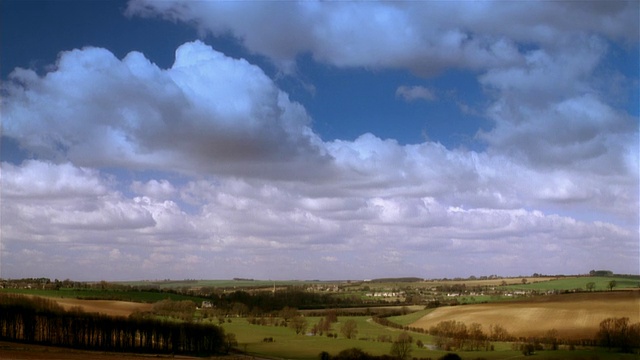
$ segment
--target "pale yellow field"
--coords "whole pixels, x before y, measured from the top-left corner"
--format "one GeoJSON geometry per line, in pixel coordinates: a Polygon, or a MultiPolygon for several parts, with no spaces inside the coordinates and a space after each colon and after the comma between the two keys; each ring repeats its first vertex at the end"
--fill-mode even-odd
{"type": "Polygon", "coordinates": [[[475,322],[482,325],[484,331],[488,333],[491,324],[499,324],[515,336],[540,336],[550,329],[556,329],[560,337],[567,339],[593,338],[598,331],[599,323],[604,319],[610,317],[629,317],[632,324],[640,321],[640,291],[617,291],[611,292],[570,294],[541,297],[526,301],[443,307],[437,309],[410,325],[410,326],[428,329],[442,321],[451,320],[461,321],[468,325],[475,322]]]}
{"type": "Polygon", "coordinates": [[[104,300],[85,300],[65,298],[49,298],[56,302],[67,310],[68,310],[74,307],[81,307],[86,312],[95,312],[113,316],[128,316],[136,310],[143,311],[151,310],[152,304],[120,301],[104,300]]]}

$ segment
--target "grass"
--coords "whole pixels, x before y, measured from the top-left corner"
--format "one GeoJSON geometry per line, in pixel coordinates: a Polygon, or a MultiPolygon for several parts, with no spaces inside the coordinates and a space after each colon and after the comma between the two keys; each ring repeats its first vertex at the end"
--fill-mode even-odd
{"type": "Polygon", "coordinates": [[[387,318],[392,322],[401,325],[409,325],[417,321],[431,312],[436,309],[426,309],[418,311],[405,315],[398,316],[394,316],[387,318]]]}
{"type": "MultiPolygon", "coordinates": [[[[317,359],[320,352],[325,351],[335,354],[344,349],[356,347],[375,355],[389,354],[391,343],[377,341],[378,337],[382,335],[395,339],[401,331],[387,328],[373,322],[370,317],[362,316],[358,317],[338,317],[338,323],[333,323],[331,333],[337,333],[339,338],[330,338],[325,335],[321,336],[298,335],[291,329],[285,327],[254,325],[249,324],[245,318],[234,318],[231,323],[227,323],[223,325],[226,331],[235,333],[239,342],[239,348],[251,354],[279,358],[310,359],[317,359]],[[340,326],[350,319],[355,320],[357,324],[358,333],[355,339],[347,339],[340,334],[340,326]],[[270,336],[274,339],[273,343],[262,341],[270,336]]],[[[415,349],[413,355],[419,357],[433,356],[434,352],[426,349],[415,349]]],[[[431,336],[423,334],[412,334],[415,340],[420,340],[426,343],[432,342],[431,336]]],[[[307,319],[310,327],[319,321],[320,317],[308,317],[307,319]]]]}
{"type": "Polygon", "coordinates": [[[614,290],[619,289],[640,288],[640,277],[568,277],[566,278],[560,278],[549,281],[524,284],[519,284],[509,285],[504,288],[515,290],[526,290],[549,291],[556,290],[560,291],[569,290],[586,290],[587,283],[594,282],[596,291],[602,291],[609,290],[609,282],[613,280],[617,281],[614,290]]]}
{"type": "MultiPolygon", "coordinates": [[[[306,360],[317,359],[322,350],[334,355],[345,349],[356,347],[374,355],[390,354],[391,343],[375,341],[379,335],[387,335],[395,339],[401,331],[384,327],[372,322],[370,317],[361,317],[339,317],[339,322],[332,326],[332,331],[339,334],[336,339],[325,336],[296,335],[293,330],[285,327],[273,326],[250,325],[245,318],[234,318],[231,322],[223,324],[224,330],[236,334],[239,344],[238,348],[253,356],[282,359],[297,359],[306,360]],[[356,339],[346,339],[339,333],[340,325],[350,319],[356,320],[358,327],[358,334],[356,339]],[[263,342],[263,338],[273,338],[275,342],[263,342]]],[[[529,359],[584,359],[597,359],[602,360],[615,359],[626,360],[637,359],[637,355],[631,354],[620,354],[598,348],[592,349],[580,349],[575,350],[539,351],[532,357],[525,357],[529,359]]],[[[513,350],[511,343],[495,342],[493,351],[453,351],[466,360],[481,359],[493,360],[502,359],[525,359],[524,355],[518,350],[513,350]]],[[[437,359],[447,353],[446,351],[417,348],[414,344],[411,358],[426,358],[437,359]]],[[[410,333],[415,341],[420,340],[426,344],[434,344],[434,339],[430,335],[414,333],[410,333]]],[[[315,317],[308,317],[310,327],[320,319],[315,317]]],[[[395,321],[403,317],[395,317],[395,321]]]]}

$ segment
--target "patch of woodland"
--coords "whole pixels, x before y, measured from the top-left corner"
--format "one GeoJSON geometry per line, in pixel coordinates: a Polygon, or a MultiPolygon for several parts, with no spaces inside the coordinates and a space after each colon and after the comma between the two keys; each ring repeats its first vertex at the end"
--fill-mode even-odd
{"type": "Polygon", "coordinates": [[[215,325],[161,320],[141,317],[116,317],[95,313],[86,313],[79,307],[66,310],[51,300],[41,298],[7,294],[2,294],[0,298],[0,339],[34,344],[92,350],[124,352],[159,353],[202,355],[221,354],[230,350],[229,342],[236,341],[232,334],[225,334],[223,329],[215,325]]]}

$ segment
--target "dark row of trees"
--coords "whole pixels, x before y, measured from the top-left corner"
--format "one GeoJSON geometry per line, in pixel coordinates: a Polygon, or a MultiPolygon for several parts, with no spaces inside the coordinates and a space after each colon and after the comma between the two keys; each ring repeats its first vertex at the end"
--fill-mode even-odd
{"type": "Polygon", "coordinates": [[[222,328],[208,324],[181,323],[162,321],[153,319],[113,317],[95,313],[86,313],[79,310],[66,311],[48,300],[12,295],[0,296],[0,339],[38,344],[108,351],[167,353],[208,355],[222,353],[230,347],[224,342],[236,340],[230,336],[226,336],[222,328]]]}
{"type": "Polygon", "coordinates": [[[259,291],[250,293],[245,291],[235,291],[230,293],[220,294],[211,294],[209,297],[214,305],[219,308],[230,308],[236,303],[241,303],[247,306],[250,311],[256,313],[263,313],[281,310],[286,307],[296,308],[301,310],[308,309],[326,309],[348,307],[359,305],[365,303],[358,297],[338,297],[325,293],[313,293],[292,287],[288,289],[274,292],[268,291],[259,291]]]}
{"type": "Polygon", "coordinates": [[[435,336],[436,340],[436,347],[448,350],[454,349],[465,350],[489,350],[489,336],[484,333],[480,324],[474,323],[468,326],[464,323],[453,320],[441,322],[429,329],[429,333],[435,336]]]}
{"type": "MultiPolygon", "coordinates": [[[[393,322],[384,317],[374,317],[373,321],[386,327],[390,327],[418,333],[427,333],[435,337],[435,344],[438,348],[446,350],[465,350],[469,351],[480,350],[494,350],[491,341],[510,342],[521,341],[515,345],[518,345],[517,351],[521,345],[530,343],[535,344],[536,349],[558,350],[561,341],[558,331],[554,329],[547,331],[542,337],[524,338],[518,338],[510,334],[505,328],[498,324],[491,324],[487,332],[485,332],[481,324],[473,323],[468,326],[464,323],[457,321],[443,321],[428,329],[405,326],[393,322]]],[[[599,342],[593,339],[583,339],[579,341],[575,340],[571,343],[589,346],[595,345],[599,342]]]]}
{"type": "MultiPolygon", "coordinates": [[[[368,353],[359,348],[349,348],[339,352],[338,354],[332,356],[332,355],[325,351],[321,352],[319,355],[319,360],[397,360],[401,360],[409,358],[410,352],[407,354],[395,354],[375,356],[368,353]]],[[[461,357],[453,353],[448,353],[436,359],[439,360],[461,360],[461,357]]],[[[434,360],[431,358],[421,358],[418,360],[434,360]]]]}
{"type": "MultiPolygon", "coordinates": [[[[468,326],[464,323],[455,320],[443,321],[425,331],[425,329],[403,326],[390,321],[384,317],[373,317],[374,321],[384,326],[422,333],[428,333],[435,337],[435,345],[439,348],[447,350],[493,350],[490,341],[526,341],[522,343],[515,343],[523,353],[529,350],[528,355],[534,350],[557,350],[562,342],[559,332],[554,329],[548,330],[542,337],[524,338],[513,337],[503,326],[492,324],[489,328],[488,334],[484,332],[481,324],[475,323],[468,326]]],[[[640,323],[630,323],[629,318],[607,318],[601,322],[595,339],[574,340],[570,342],[572,346],[576,344],[588,346],[598,345],[624,352],[631,352],[640,348],[640,323]]]]}
{"type": "Polygon", "coordinates": [[[154,303],[150,312],[154,315],[169,317],[187,322],[192,322],[196,309],[196,305],[194,301],[188,300],[175,301],[170,299],[166,299],[154,303]]]}
{"type": "Polygon", "coordinates": [[[599,325],[599,330],[597,334],[597,339],[600,345],[612,349],[616,348],[624,352],[630,352],[634,349],[640,349],[640,323],[631,324],[628,317],[623,317],[621,318],[608,318],[602,321],[599,325]]]}

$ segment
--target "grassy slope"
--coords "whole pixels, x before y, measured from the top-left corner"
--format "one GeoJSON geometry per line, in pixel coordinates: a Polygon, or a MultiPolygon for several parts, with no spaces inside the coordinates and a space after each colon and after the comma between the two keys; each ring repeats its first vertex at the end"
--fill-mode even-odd
{"type": "MultiPolygon", "coordinates": [[[[341,350],[356,347],[375,355],[390,354],[391,343],[375,341],[379,335],[388,335],[395,339],[400,332],[374,323],[367,317],[339,317],[339,322],[333,325],[332,331],[339,334],[338,339],[321,336],[296,335],[293,330],[283,327],[252,325],[242,318],[234,318],[231,323],[227,323],[223,325],[226,331],[235,333],[239,342],[239,349],[258,356],[272,358],[282,358],[306,360],[317,359],[320,352],[325,351],[335,355],[341,350]],[[358,334],[357,339],[349,340],[344,338],[339,332],[340,326],[349,319],[355,319],[358,325],[358,334]],[[271,343],[261,341],[271,336],[275,341],[271,343]]],[[[536,354],[535,359],[617,359],[626,360],[637,359],[637,355],[629,354],[619,354],[600,349],[591,350],[581,349],[574,351],[565,350],[553,351],[541,351],[536,354]]],[[[511,343],[494,343],[495,351],[481,351],[457,352],[464,360],[483,358],[488,360],[495,359],[508,359],[525,358],[520,351],[512,350],[511,343]]],[[[446,351],[430,350],[426,348],[418,349],[414,344],[411,357],[436,359],[444,355],[446,351]]],[[[433,344],[433,337],[424,334],[410,333],[413,338],[427,344],[433,344]]],[[[309,325],[316,323],[320,318],[308,317],[309,325]]]]}
{"type": "Polygon", "coordinates": [[[566,278],[560,278],[550,281],[525,284],[508,285],[506,288],[516,290],[536,290],[540,291],[559,290],[586,290],[587,283],[593,282],[595,285],[595,290],[600,291],[609,290],[609,281],[616,280],[616,286],[613,290],[617,289],[640,288],[640,277],[636,278],[620,277],[568,277],[566,278]]]}
{"type": "Polygon", "coordinates": [[[418,311],[405,315],[389,317],[388,319],[394,323],[402,325],[409,325],[417,321],[431,312],[436,309],[427,309],[418,311]]]}
{"type": "MultiPolygon", "coordinates": [[[[273,357],[303,359],[317,359],[320,352],[325,351],[335,354],[342,350],[354,347],[358,347],[372,354],[379,355],[388,354],[392,343],[376,341],[379,335],[387,335],[395,339],[401,333],[397,330],[384,327],[373,322],[370,317],[339,317],[339,322],[333,324],[331,333],[338,333],[338,339],[325,336],[296,335],[292,328],[255,325],[250,324],[244,319],[233,319],[231,323],[223,324],[225,330],[236,334],[240,344],[239,348],[253,354],[258,354],[273,357]],[[356,339],[349,340],[340,334],[340,328],[349,318],[357,321],[358,333],[356,339]],[[262,341],[265,337],[273,337],[276,342],[266,343],[262,341]]],[[[435,353],[441,356],[445,352],[436,352],[423,349],[415,349],[413,356],[422,357],[433,357],[435,353]]],[[[431,336],[422,334],[412,334],[415,340],[419,339],[426,343],[432,342],[431,336]]],[[[309,316],[308,321],[310,326],[318,322],[320,318],[309,316]]]]}

